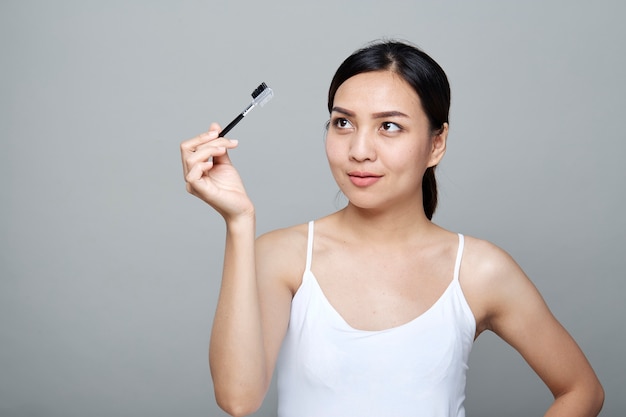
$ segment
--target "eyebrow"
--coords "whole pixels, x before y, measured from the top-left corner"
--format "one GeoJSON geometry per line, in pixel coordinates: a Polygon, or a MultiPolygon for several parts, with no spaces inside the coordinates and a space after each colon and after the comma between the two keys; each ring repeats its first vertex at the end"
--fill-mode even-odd
{"type": "MultiPolygon", "coordinates": [[[[403,117],[408,118],[409,116],[402,112],[393,110],[394,111],[386,111],[374,113],[372,114],[372,118],[377,119],[381,118],[394,117],[403,117]]],[[[332,112],[336,112],[347,115],[347,116],[354,117],[355,113],[349,110],[336,106],[332,108],[332,112]]]]}

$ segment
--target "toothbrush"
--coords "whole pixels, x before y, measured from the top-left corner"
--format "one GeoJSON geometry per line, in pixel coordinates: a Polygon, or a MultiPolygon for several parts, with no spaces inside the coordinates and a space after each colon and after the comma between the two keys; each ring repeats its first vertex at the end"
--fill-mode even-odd
{"type": "Polygon", "coordinates": [[[263,82],[253,91],[251,95],[253,99],[251,103],[233,120],[219,133],[218,137],[222,137],[225,135],[234,127],[257,105],[264,106],[273,96],[273,90],[269,87],[263,82]]]}

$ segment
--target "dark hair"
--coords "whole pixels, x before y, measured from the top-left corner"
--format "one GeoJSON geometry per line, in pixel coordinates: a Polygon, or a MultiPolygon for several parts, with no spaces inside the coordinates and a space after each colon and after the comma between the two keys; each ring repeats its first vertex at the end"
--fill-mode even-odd
{"type": "MultiPolygon", "coordinates": [[[[450,102],[450,88],[446,74],[440,66],[428,55],[413,45],[398,41],[377,41],[353,53],[338,68],[331,82],[328,95],[328,111],[332,111],[335,94],[343,82],[352,77],[361,73],[385,70],[391,71],[402,77],[415,91],[419,97],[423,110],[428,118],[433,135],[440,133],[444,124],[448,122],[450,102]]],[[[435,176],[435,166],[426,169],[422,183],[423,204],[425,213],[428,219],[432,219],[437,205],[437,186],[435,176]]]]}

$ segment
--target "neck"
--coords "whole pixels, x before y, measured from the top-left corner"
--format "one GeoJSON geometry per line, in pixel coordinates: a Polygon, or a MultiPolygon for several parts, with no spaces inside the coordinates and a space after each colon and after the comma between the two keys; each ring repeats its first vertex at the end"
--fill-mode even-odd
{"type": "Polygon", "coordinates": [[[420,201],[419,206],[413,205],[402,207],[397,207],[391,210],[387,209],[382,210],[370,209],[364,209],[350,204],[338,213],[341,217],[343,223],[356,238],[380,242],[401,241],[421,235],[433,230],[434,224],[426,217],[420,201]]]}

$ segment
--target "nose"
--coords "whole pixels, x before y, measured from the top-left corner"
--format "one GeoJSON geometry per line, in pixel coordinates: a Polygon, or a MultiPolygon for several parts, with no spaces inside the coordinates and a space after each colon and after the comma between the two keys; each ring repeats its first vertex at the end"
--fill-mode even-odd
{"type": "Polygon", "coordinates": [[[372,161],[376,159],[376,155],[375,142],[373,137],[365,131],[356,131],[352,136],[350,142],[349,156],[352,160],[360,162],[369,160],[372,161]]]}

